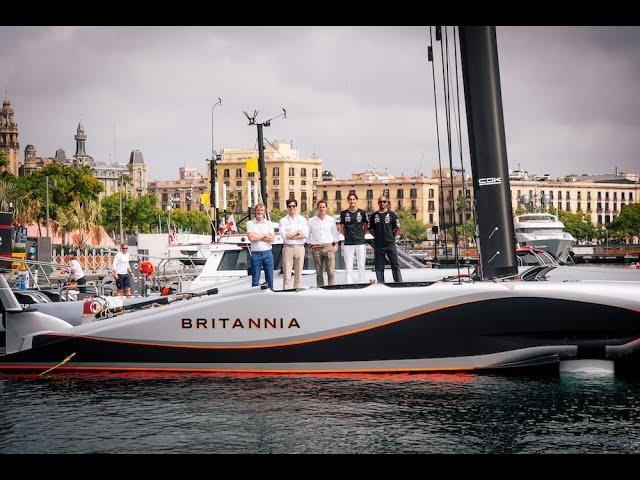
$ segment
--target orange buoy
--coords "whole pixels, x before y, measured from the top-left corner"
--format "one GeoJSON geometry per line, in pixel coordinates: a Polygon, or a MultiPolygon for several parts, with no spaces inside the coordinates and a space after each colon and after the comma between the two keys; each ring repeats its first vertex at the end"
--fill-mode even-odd
{"type": "Polygon", "coordinates": [[[150,276],[154,273],[155,269],[154,265],[150,262],[148,261],[144,261],[139,264],[139,270],[141,274],[146,276],[150,276]]]}

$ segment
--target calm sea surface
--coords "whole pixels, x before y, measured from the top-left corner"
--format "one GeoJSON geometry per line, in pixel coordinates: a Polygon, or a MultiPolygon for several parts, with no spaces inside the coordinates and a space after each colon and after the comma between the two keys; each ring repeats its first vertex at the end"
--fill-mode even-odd
{"type": "Polygon", "coordinates": [[[565,374],[545,377],[523,377],[461,374],[429,375],[276,376],[97,374],[57,374],[48,376],[24,375],[0,375],[0,453],[405,453],[640,453],[640,380],[604,375],[565,374]]]}

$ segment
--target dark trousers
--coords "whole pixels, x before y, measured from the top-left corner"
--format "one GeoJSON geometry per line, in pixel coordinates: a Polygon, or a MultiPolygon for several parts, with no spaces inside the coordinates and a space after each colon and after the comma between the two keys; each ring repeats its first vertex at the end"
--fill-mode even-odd
{"type": "Polygon", "coordinates": [[[392,244],[381,247],[375,247],[374,257],[375,261],[375,268],[377,280],[378,283],[384,283],[385,257],[387,258],[391,267],[394,280],[394,282],[402,282],[402,278],[398,262],[397,250],[395,244],[392,244]]]}

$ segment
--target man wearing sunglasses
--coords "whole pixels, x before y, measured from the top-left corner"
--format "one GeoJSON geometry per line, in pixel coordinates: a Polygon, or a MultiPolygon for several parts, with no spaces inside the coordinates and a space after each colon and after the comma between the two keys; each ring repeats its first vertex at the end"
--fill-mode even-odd
{"type": "Polygon", "coordinates": [[[384,283],[384,278],[385,258],[388,260],[391,266],[393,277],[395,282],[402,282],[401,274],[398,263],[398,259],[395,240],[396,236],[400,235],[400,223],[396,214],[388,209],[388,199],[382,195],[378,199],[378,205],[379,209],[370,216],[369,221],[369,231],[374,237],[374,247],[375,269],[378,283],[384,283]]]}
{"type": "Polygon", "coordinates": [[[116,289],[115,296],[120,296],[124,292],[127,297],[131,297],[131,290],[130,275],[132,276],[134,282],[138,280],[133,275],[130,265],[130,257],[128,251],[128,245],[123,242],[120,246],[120,252],[117,253],[113,260],[112,267],[113,276],[116,282],[116,289]]]}
{"type": "Polygon", "coordinates": [[[295,278],[293,288],[298,289],[300,285],[305,252],[304,244],[308,234],[308,224],[305,218],[297,213],[297,200],[293,199],[289,199],[286,204],[288,214],[280,220],[279,231],[283,239],[283,254],[284,274],[283,287],[286,291],[290,286],[292,268],[294,271],[295,278]]]}

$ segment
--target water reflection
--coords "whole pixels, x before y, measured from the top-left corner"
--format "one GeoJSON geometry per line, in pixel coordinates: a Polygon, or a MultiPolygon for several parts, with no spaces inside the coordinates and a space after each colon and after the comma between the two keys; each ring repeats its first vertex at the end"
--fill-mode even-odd
{"type": "Polygon", "coordinates": [[[524,377],[470,374],[267,376],[252,375],[172,374],[130,374],[62,374],[45,377],[29,375],[0,376],[3,412],[0,418],[0,452],[77,453],[81,452],[280,453],[435,453],[638,452],[640,433],[636,430],[640,409],[637,404],[638,380],[610,376],[571,374],[546,377],[524,377]]]}

